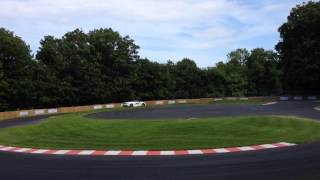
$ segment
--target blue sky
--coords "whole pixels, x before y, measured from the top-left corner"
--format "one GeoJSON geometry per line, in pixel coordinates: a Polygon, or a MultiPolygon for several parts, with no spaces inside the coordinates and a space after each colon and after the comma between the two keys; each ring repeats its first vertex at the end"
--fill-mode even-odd
{"type": "Polygon", "coordinates": [[[60,38],[66,32],[79,28],[87,32],[96,28],[104,28],[111,27],[124,35],[129,35],[141,47],[139,56],[148,58],[154,61],[165,62],[170,59],[175,62],[185,57],[193,58],[199,67],[213,66],[219,61],[225,61],[227,53],[237,48],[244,48],[251,49],[257,47],[272,49],[279,40],[277,29],[286,19],[292,7],[304,1],[297,0],[184,0],[0,0],[0,26],[13,31],[30,45],[32,50],[36,52],[39,46],[39,41],[46,35],[53,35],[60,38]]]}

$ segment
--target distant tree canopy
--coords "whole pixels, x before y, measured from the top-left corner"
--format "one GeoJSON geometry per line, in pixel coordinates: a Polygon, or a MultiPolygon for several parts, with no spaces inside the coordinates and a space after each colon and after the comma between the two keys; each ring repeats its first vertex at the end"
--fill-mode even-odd
{"type": "Polygon", "coordinates": [[[276,47],[279,53],[261,48],[257,48],[250,51],[246,49],[236,49],[227,55],[228,61],[217,63],[215,67],[199,68],[193,60],[185,58],[176,63],[169,61],[163,64],[140,58],[138,54],[139,46],[128,36],[123,37],[117,32],[111,29],[97,29],[86,33],[79,29],[67,33],[60,38],[46,36],[41,40],[39,49],[33,58],[29,47],[22,39],[4,28],[0,28],[0,111],[28,108],[39,108],[119,102],[135,99],[148,100],[182,98],[218,97],[229,96],[257,96],[278,95],[283,93],[283,86],[286,93],[303,93],[307,94],[320,92],[320,37],[318,28],[320,24],[320,2],[310,2],[298,6],[292,10],[287,22],[280,27],[281,41],[276,47]]]}
{"type": "Polygon", "coordinates": [[[1,89],[0,94],[1,99],[0,106],[1,110],[10,110],[20,108],[39,108],[61,106],[84,105],[98,103],[118,102],[135,99],[149,100],[154,99],[190,98],[225,96],[268,95],[275,94],[279,77],[278,62],[274,53],[263,49],[253,50],[251,54],[247,49],[239,49],[231,52],[228,56],[229,60],[225,63],[221,62],[215,67],[203,69],[199,68],[193,60],[186,58],[176,63],[169,61],[165,64],[161,64],[145,59],[141,59],[138,55],[138,47],[130,37],[124,37],[111,29],[99,29],[86,33],[78,29],[67,33],[59,39],[48,35],[41,40],[39,49],[34,60],[30,54],[29,48],[21,39],[5,29],[1,29],[0,85],[1,89]]]}
{"type": "Polygon", "coordinates": [[[320,93],[320,29],[319,31],[320,24],[320,1],[315,2],[311,1],[310,2],[299,5],[292,9],[287,21],[279,29],[282,40],[276,47],[280,55],[281,65],[283,73],[283,79],[284,89],[289,93],[303,93],[307,94],[312,93],[320,93]]]}
{"type": "Polygon", "coordinates": [[[266,51],[261,48],[256,48],[251,51],[251,53],[246,62],[247,69],[248,85],[248,90],[247,95],[262,95],[264,96],[269,95],[278,95],[282,93],[282,86],[280,78],[281,74],[278,55],[272,51],[266,51]]]}
{"type": "Polygon", "coordinates": [[[32,67],[35,63],[32,59],[30,53],[30,49],[23,40],[4,28],[0,28],[0,88],[0,95],[1,99],[0,102],[0,106],[4,109],[9,109],[16,108],[18,104],[18,106],[23,108],[28,106],[34,103],[34,94],[35,90],[32,82],[33,78],[32,67]]]}
{"type": "Polygon", "coordinates": [[[100,103],[110,101],[118,101],[124,99],[130,99],[134,98],[134,91],[131,90],[132,80],[136,77],[134,61],[139,58],[137,54],[138,46],[128,37],[121,37],[119,33],[109,29],[100,29],[91,31],[87,34],[77,28],[75,31],[67,33],[59,40],[51,36],[46,36],[40,43],[41,45],[37,54],[36,59],[44,65],[51,77],[55,77],[50,81],[54,81],[55,87],[50,87],[59,90],[59,94],[63,94],[63,99],[56,101],[57,105],[70,105],[81,104],[100,103]]]}
{"type": "Polygon", "coordinates": [[[8,83],[6,79],[4,77],[4,72],[2,62],[0,62],[0,110],[3,109],[7,109],[8,107],[7,101],[6,99],[8,94],[7,89],[8,91],[8,83]]]}

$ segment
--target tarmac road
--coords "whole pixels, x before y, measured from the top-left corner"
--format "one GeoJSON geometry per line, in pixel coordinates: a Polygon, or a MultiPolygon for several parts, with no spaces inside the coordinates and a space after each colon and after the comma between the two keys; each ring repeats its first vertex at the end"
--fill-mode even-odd
{"type": "MultiPolygon", "coordinates": [[[[320,179],[320,142],[285,148],[258,151],[210,155],[203,155],[144,157],[121,157],[117,156],[113,157],[71,156],[53,156],[0,152],[0,179],[7,180],[15,179],[28,180],[33,180],[44,179],[48,180],[65,179],[70,180],[99,179],[103,180],[108,179],[116,180],[131,179],[141,180],[157,179],[161,180],[172,179],[188,179],[192,180],[207,179],[254,179],[265,180],[269,179],[294,180],[316,180],[320,179]]],[[[270,114],[279,113],[282,115],[292,115],[320,119],[320,112],[314,111],[312,102],[282,102],[277,105],[262,107],[257,109],[258,105],[233,105],[228,107],[234,109],[242,109],[232,115],[247,115],[252,113],[251,109],[256,109],[257,114],[270,114]]],[[[180,118],[198,117],[208,117],[210,110],[204,106],[186,107],[175,107],[178,113],[180,118]],[[187,108],[204,108],[202,113],[195,114],[196,110],[190,110],[191,114],[183,115],[182,111],[188,112],[187,108]]],[[[130,116],[136,118],[140,117],[142,111],[146,112],[150,110],[142,110],[138,109],[121,112],[125,114],[131,111],[135,111],[139,116],[130,116]]],[[[156,112],[170,111],[171,115],[173,110],[165,108],[159,108],[156,112]]],[[[222,111],[227,107],[221,108],[217,106],[213,108],[219,109],[218,116],[223,115],[222,111]]],[[[112,117],[108,112],[109,117],[114,118],[115,114],[111,113],[112,117]]],[[[167,113],[163,113],[161,118],[166,117],[167,113]]]]}
{"type": "Polygon", "coordinates": [[[318,102],[306,101],[292,101],[288,102],[279,102],[276,104],[270,105],[248,104],[225,104],[213,105],[215,104],[207,105],[189,105],[165,107],[153,108],[142,108],[134,109],[134,108],[121,111],[101,112],[88,115],[88,117],[96,119],[163,119],[167,119],[180,118],[184,119],[195,118],[207,117],[228,116],[253,115],[285,115],[302,117],[314,119],[320,119],[320,111],[317,111],[313,108],[320,104],[318,102]]]}
{"type": "Polygon", "coordinates": [[[244,180],[253,179],[266,180],[270,179],[277,180],[320,180],[320,143],[314,143],[281,149],[275,149],[262,151],[234,153],[203,156],[187,156],[165,157],[161,156],[157,157],[104,157],[54,156],[4,153],[0,153],[0,179],[7,180],[15,179],[28,180],[63,180],[61,179],[72,180],[98,179],[104,180],[108,179],[117,180],[131,179],[140,180],[163,180],[170,179],[174,180],[185,179],[192,180],[211,179],[246,179],[244,180]]]}
{"type": "Polygon", "coordinates": [[[28,125],[36,124],[40,122],[44,121],[51,116],[55,116],[53,115],[41,115],[43,116],[38,116],[22,118],[16,118],[8,120],[4,120],[0,121],[0,128],[5,128],[17,126],[28,125]]]}

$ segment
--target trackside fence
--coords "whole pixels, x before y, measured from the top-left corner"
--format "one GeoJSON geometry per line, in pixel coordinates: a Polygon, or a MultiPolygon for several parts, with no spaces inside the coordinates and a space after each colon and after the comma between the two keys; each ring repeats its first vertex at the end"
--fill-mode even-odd
{"type": "MultiPolygon", "coordinates": [[[[265,97],[235,97],[213,98],[187,99],[162,100],[146,101],[147,106],[159,106],[163,105],[186,104],[206,104],[218,101],[227,100],[231,101],[236,100],[246,101],[247,100],[257,100],[276,101],[280,100],[281,101],[299,101],[306,100],[315,101],[320,99],[318,96],[269,96],[265,97]]],[[[112,103],[108,104],[100,104],[85,106],[63,107],[56,108],[42,109],[23,110],[15,111],[4,112],[0,112],[0,120],[19,118],[24,117],[28,117],[44,115],[57,114],[61,113],[84,112],[94,110],[118,108],[122,107],[121,103],[112,103]]]]}

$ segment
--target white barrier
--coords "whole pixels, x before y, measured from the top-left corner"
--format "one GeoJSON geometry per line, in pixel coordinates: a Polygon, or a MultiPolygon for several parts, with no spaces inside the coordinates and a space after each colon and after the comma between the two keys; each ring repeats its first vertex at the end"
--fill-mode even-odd
{"type": "Polygon", "coordinates": [[[162,101],[156,101],[155,104],[158,105],[163,105],[165,103],[162,101]]]}
{"type": "Polygon", "coordinates": [[[108,109],[116,107],[112,104],[108,104],[104,106],[108,109]]]}
{"type": "Polygon", "coordinates": [[[19,114],[20,117],[28,116],[29,114],[29,112],[27,111],[23,111],[19,112],[19,114]]]}
{"type": "Polygon", "coordinates": [[[286,96],[282,96],[281,98],[280,96],[280,101],[288,101],[289,99],[290,98],[286,96]]]}
{"type": "Polygon", "coordinates": [[[239,100],[249,100],[249,98],[247,97],[240,97],[239,100]]]}
{"type": "Polygon", "coordinates": [[[301,96],[295,96],[294,95],[293,100],[298,101],[304,100],[303,99],[303,97],[301,96]]]}
{"type": "Polygon", "coordinates": [[[177,102],[174,100],[170,100],[169,99],[168,104],[175,104],[177,102]]]}
{"type": "Polygon", "coordinates": [[[58,113],[58,109],[48,109],[48,112],[49,114],[58,113]]]}
{"type": "Polygon", "coordinates": [[[34,113],[36,115],[40,115],[45,114],[45,110],[43,109],[39,109],[41,110],[35,110],[34,113]]]}
{"type": "Polygon", "coordinates": [[[235,97],[227,97],[226,100],[237,100],[237,98],[235,97]]]}
{"type": "Polygon", "coordinates": [[[183,104],[188,102],[185,100],[178,100],[178,103],[183,104]]]}
{"type": "Polygon", "coordinates": [[[92,107],[94,108],[92,109],[97,110],[102,109],[104,107],[101,105],[96,105],[92,107]]]}
{"type": "Polygon", "coordinates": [[[315,96],[308,96],[308,98],[306,99],[311,100],[317,100],[317,97],[315,96]]]}
{"type": "Polygon", "coordinates": [[[212,100],[217,101],[222,101],[224,99],[222,98],[215,98],[212,100]]]}

